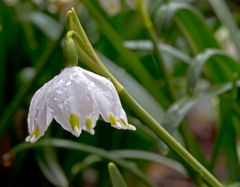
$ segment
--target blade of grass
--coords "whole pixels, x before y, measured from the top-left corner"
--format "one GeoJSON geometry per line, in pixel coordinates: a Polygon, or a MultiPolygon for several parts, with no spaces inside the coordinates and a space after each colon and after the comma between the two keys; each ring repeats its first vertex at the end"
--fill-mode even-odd
{"type": "Polygon", "coordinates": [[[60,187],[65,187],[69,186],[68,181],[64,172],[60,166],[58,162],[57,157],[55,151],[52,147],[46,147],[40,152],[44,153],[40,155],[38,151],[36,155],[36,159],[39,166],[46,178],[54,185],[60,187]],[[41,155],[43,156],[40,156],[41,155]]]}
{"type": "MultiPolygon", "coordinates": [[[[206,49],[204,52],[197,55],[194,60],[195,62],[190,65],[188,75],[187,82],[187,90],[189,94],[193,94],[195,88],[197,84],[197,82],[200,78],[204,68],[207,62],[212,63],[225,63],[225,66],[222,66],[225,68],[225,72],[228,72],[229,75],[233,73],[231,70],[233,66],[236,72],[240,72],[240,67],[236,61],[229,56],[224,53],[223,51],[215,49],[206,49]]],[[[219,79],[224,80],[225,78],[226,77],[220,77],[225,75],[220,74],[216,74],[218,75],[213,75],[214,77],[210,79],[219,79]],[[218,77],[220,78],[213,78],[215,77],[219,76],[218,77]]],[[[209,75],[212,73],[210,72],[206,73],[209,75]]],[[[213,66],[217,66],[215,65],[213,64],[213,66]]]]}
{"type": "Polygon", "coordinates": [[[108,164],[108,168],[112,183],[112,186],[115,187],[127,187],[127,185],[120,172],[114,163],[111,162],[108,164]]]}
{"type": "MultiPolygon", "coordinates": [[[[173,19],[174,20],[186,39],[194,54],[197,54],[209,48],[213,48],[218,49],[220,48],[216,40],[215,39],[213,34],[207,26],[203,18],[199,12],[191,6],[187,4],[183,3],[178,3],[172,2],[160,8],[157,13],[156,20],[157,24],[159,19],[165,19],[169,20],[173,19]],[[171,12],[167,14],[166,12],[171,12]],[[170,14],[171,16],[167,15],[170,14]]],[[[214,82],[230,81],[232,78],[232,72],[235,72],[236,66],[240,66],[237,63],[235,67],[226,63],[219,63],[217,58],[212,59],[213,63],[208,63],[204,70],[204,74],[205,74],[207,78],[214,82]],[[231,69],[231,72],[227,70],[231,69]]]]}
{"type": "Polygon", "coordinates": [[[184,35],[184,36],[187,40],[188,41],[191,48],[195,54],[204,50],[207,48],[219,48],[219,46],[210,30],[207,26],[202,15],[193,7],[186,3],[178,2],[171,2],[167,4],[162,6],[158,9],[155,19],[155,24],[159,25],[158,24],[163,22],[164,21],[167,23],[173,20],[174,20],[184,35]]]}
{"type": "Polygon", "coordinates": [[[210,167],[211,171],[214,167],[216,163],[219,153],[222,151],[225,156],[228,170],[229,174],[229,178],[227,178],[231,181],[239,181],[240,177],[238,173],[240,172],[240,165],[236,146],[237,138],[236,130],[233,123],[232,118],[231,102],[235,102],[231,99],[229,99],[229,95],[225,95],[222,97],[224,97],[220,102],[220,108],[221,124],[218,135],[215,142],[216,142],[214,147],[210,165],[210,167]]]}
{"type": "Polygon", "coordinates": [[[158,154],[145,151],[137,150],[113,150],[115,151],[110,151],[110,154],[114,154],[117,158],[126,159],[136,159],[145,160],[161,164],[169,167],[179,172],[184,175],[187,175],[186,172],[185,168],[180,164],[177,162],[166,157],[162,156],[158,154]]]}
{"type": "Polygon", "coordinates": [[[16,154],[20,151],[22,151],[28,149],[36,148],[38,147],[51,146],[68,149],[80,151],[92,154],[98,155],[104,158],[114,162],[123,168],[127,170],[137,177],[138,178],[148,186],[155,186],[138,168],[134,167],[123,160],[115,158],[115,157],[110,154],[106,151],[102,149],[87,145],[66,140],[56,139],[46,139],[38,142],[34,144],[29,144],[25,143],[19,144],[11,150],[10,155],[12,154],[16,154]]]}
{"type": "Polygon", "coordinates": [[[35,11],[34,11],[27,14],[26,15],[27,19],[32,23],[35,25],[42,31],[52,40],[57,40],[57,39],[59,36],[62,29],[61,30],[61,25],[59,23],[49,16],[41,12],[35,11]]]}
{"type": "Polygon", "coordinates": [[[229,32],[229,36],[231,37],[231,40],[235,46],[237,50],[237,54],[239,59],[240,57],[240,36],[238,27],[234,20],[234,19],[224,0],[208,0],[209,3],[212,7],[222,24],[225,25],[229,32]]]}
{"type": "Polygon", "coordinates": [[[91,165],[97,162],[98,162],[102,161],[101,157],[97,155],[93,154],[94,155],[90,155],[85,158],[79,162],[73,165],[71,171],[70,175],[70,179],[71,181],[77,176],[80,171],[82,171],[91,165]]]}
{"type": "MultiPolygon", "coordinates": [[[[167,110],[163,120],[163,123],[166,129],[167,129],[171,132],[175,131],[178,127],[181,122],[193,105],[202,99],[208,97],[208,98],[218,96],[231,90],[232,88],[232,83],[230,82],[226,83],[224,83],[217,85],[213,86],[210,88],[206,90],[194,95],[195,96],[189,97],[187,96],[179,100],[172,104],[170,108],[167,110]]],[[[238,82],[237,84],[238,88],[240,86],[240,82],[238,82]]]]}
{"type": "MultiPolygon", "coordinates": [[[[163,54],[171,56],[188,64],[191,64],[193,61],[193,59],[187,54],[182,51],[167,44],[162,43],[158,43],[158,48],[160,48],[163,54]]],[[[151,42],[148,40],[129,40],[124,42],[124,46],[129,49],[134,50],[147,51],[151,51],[153,50],[153,46],[151,42]]]]}

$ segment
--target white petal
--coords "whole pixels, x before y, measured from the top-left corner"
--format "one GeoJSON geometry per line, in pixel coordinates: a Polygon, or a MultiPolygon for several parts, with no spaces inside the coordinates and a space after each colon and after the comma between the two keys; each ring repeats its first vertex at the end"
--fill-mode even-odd
{"type": "Polygon", "coordinates": [[[103,77],[83,69],[82,70],[83,73],[89,81],[89,89],[92,91],[92,95],[96,106],[97,106],[100,113],[105,121],[112,123],[112,126],[118,129],[122,129],[135,130],[136,128],[132,125],[128,124],[128,122],[125,111],[122,107],[118,94],[114,86],[111,81],[103,77]]]}
{"type": "Polygon", "coordinates": [[[87,82],[85,81],[80,68],[76,67],[72,67],[70,68],[66,68],[62,71],[60,75],[56,76],[53,81],[51,89],[49,89],[48,94],[48,105],[51,110],[50,111],[57,122],[66,130],[70,132],[76,136],[80,135],[82,129],[87,130],[92,133],[94,133],[92,129],[95,125],[98,118],[98,113],[94,104],[92,97],[87,88],[87,82]],[[73,115],[78,118],[79,123],[79,127],[73,129],[73,125],[70,122],[70,116],[73,115]],[[91,129],[86,129],[86,119],[91,119],[92,124],[91,129]]]}
{"type": "Polygon", "coordinates": [[[28,116],[28,130],[30,135],[26,138],[26,141],[32,143],[39,139],[40,137],[44,135],[45,132],[52,120],[53,119],[49,111],[48,110],[46,103],[46,97],[45,93],[48,88],[49,84],[50,83],[47,83],[39,89],[34,95],[31,101],[28,116]]]}
{"type": "Polygon", "coordinates": [[[82,71],[85,76],[89,81],[89,83],[88,87],[91,91],[94,102],[103,118],[105,121],[110,122],[109,119],[109,115],[113,115],[114,117],[118,119],[120,118],[121,110],[122,106],[117,92],[112,82],[105,78],[96,74],[90,72],[86,70],[82,70],[82,71]]]}

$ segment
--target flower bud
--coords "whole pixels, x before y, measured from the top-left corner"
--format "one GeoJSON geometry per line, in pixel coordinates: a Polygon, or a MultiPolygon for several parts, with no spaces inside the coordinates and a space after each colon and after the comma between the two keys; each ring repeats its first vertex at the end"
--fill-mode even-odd
{"type": "Polygon", "coordinates": [[[64,42],[63,52],[66,66],[76,66],[78,63],[78,55],[76,46],[72,38],[71,37],[67,37],[64,42]]]}

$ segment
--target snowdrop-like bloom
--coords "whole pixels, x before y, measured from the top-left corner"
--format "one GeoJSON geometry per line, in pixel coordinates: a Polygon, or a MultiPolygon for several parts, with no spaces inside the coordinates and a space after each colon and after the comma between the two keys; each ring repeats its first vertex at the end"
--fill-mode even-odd
{"type": "Polygon", "coordinates": [[[135,130],[136,128],[128,123],[125,111],[123,109],[117,92],[111,81],[103,77],[76,66],[66,68],[58,75],[43,86],[36,92],[31,101],[28,117],[28,130],[30,135],[25,140],[32,143],[38,140],[45,132],[53,118],[66,130],[78,137],[81,133],[83,129],[91,134],[94,134],[94,128],[99,117],[101,115],[105,121],[111,123],[112,126],[118,129],[122,129],[135,130]]]}

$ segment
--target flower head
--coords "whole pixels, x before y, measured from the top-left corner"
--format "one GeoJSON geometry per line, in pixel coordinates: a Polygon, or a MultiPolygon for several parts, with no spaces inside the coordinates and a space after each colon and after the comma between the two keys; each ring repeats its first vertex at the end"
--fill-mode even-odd
{"type": "Polygon", "coordinates": [[[94,128],[99,117],[101,115],[105,121],[111,123],[112,126],[119,129],[135,130],[135,127],[129,124],[124,110],[123,109],[117,92],[111,81],[103,77],[76,66],[66,68],[58,75],[43,86],[36,92],[31,101],[28,117],[28,130],[30,135],[25,140],[32,143],[38,140],[45,132],[53,118],[66,130],[78,137],[81,133],[83,129],[91,134],[94,134],[94,128]]]}

